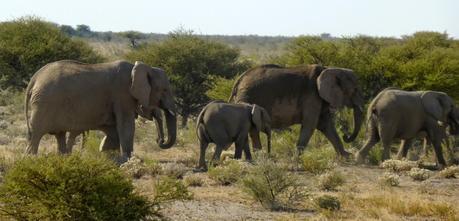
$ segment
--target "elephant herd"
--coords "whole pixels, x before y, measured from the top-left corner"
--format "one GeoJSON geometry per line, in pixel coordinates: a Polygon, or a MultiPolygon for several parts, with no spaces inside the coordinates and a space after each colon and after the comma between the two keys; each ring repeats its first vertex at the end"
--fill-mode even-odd
{"type": "MultiPolygon", "coordinates": [[[[166,74],[162,69],[151,67],[141,62],[131,63],[124,61],[96,64],[86,64],[69,60],[64,60],[47,64],[33,75],[26,90],[25,111],[27,121],[29,144],[26,151],[31,154],[37,154],[40,139],[45,134],[52,134],[56,137],[60,154],[70,152],[76,136],[87,130],[101,130],[105,135],[100,145],[100,150],[120,150],[122,162],[128,160],[132,154],[135,125],[135,120],[138,116],[155,121],[158,128],[158,144],[162,149],[170,148],[175,143],[177,131],[176,120],[176,110],[172,89],[166,74]],[[161,110],[166,118],[167,141],[165,141],[161,110]]],[[[259,132],[267,133],[268,140],[268,153],[270,149],[271,129],[283,129],[295,124],[301,124],[301,129],[297,144],[298,154],[304,150],[315,129],[323,133],[339,155],[348,158],[351,154],[346,151],[335,127],[334,111],[344,107],[352,108],[353,112],[354,127],[352,133],[343,135],[343,140],[348,143],[355,140],[364,121],[364,99],[358,85],[357,76],[349,69],[309,65],[287,68],[269,64],[249,69],[237,79],[228,102],[214,101],[204,107],[197,119],[197,135],[200,142],[200,156],[198,170],[206,170],[205,152],[209,143],[217,144],[213,159],[219,159],[222,150],[235,143],[235,158],[241,158],[243,151],[247,159],[251,159],[248,137],[250,136],[254,150],[261,148],[259,132]]],[[[437,166],[441,168],[447,166],[442,153],[441,143],[449,135],[459,135],[459,110],[455,105],[453,99],[443,92],[429,91],[405,91],[395,88],[387,88],[379,93],[370,104],[367,111],[367,140],[363,147],[356,153],[356,162],[363,163],[370,150],[377,142],[381,141],[384,149],[383,160],[390,158],[390,144],[395,138],[402,139],[402,144],[397,157],[405,157],[412,141],[421,133],[425,134],[428,141],[432,143],[437,159],[437,166]]]]}

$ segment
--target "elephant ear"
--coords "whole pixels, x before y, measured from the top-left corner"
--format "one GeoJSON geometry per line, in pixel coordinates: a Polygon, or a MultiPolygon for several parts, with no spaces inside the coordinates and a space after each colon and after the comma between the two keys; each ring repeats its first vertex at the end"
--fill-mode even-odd
{"type": "Polygon", "coordinates": [[[254,104],[252,106],[251,114],[252,118],[252,122],[255,126],[258,132],[262,130],[262,111],[260,107],[258,105],[254,104]]]}
{"type": "Polygon", "coordinates": [[[149,98],[151,90],[151,87],[148,78],[148,70],[151,69],[141,62],[137,61],[136,61],[134,66],[131,72],[131,84],[130,91],[133,97],[136,98],[141,105],[146,107],[149,106],[149,98]]]}
{"type": "Polygon", "coordinates": [[[451,111],[451,105],[452,105],[448,98],[450,97],[444,93],[431,91],[427,91],[422,93],[421,98],[422,103],[426,112],[437,120],[443,123],[446,122],[449,111],[451,111]]]}
{"type": "Polygon", "coordinates": [[[317,80],[318,91],[320,97],[329,103],[332,107],[337,108],[342,108],[344,100],[344,96],[343,91],[340,85],[338,75],[342,72],[336,68],[328,68],[323,70],[319,76],[317,80]]]}

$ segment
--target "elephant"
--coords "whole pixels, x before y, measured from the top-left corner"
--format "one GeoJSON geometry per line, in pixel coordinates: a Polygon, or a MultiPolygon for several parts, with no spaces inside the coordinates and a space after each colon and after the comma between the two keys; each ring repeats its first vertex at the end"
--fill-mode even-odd
{"type": "MultiPolygon", "coordinates": [[[[333,109],[338,109],[345,106],[353,109],[354,123],[354,129],[351,135],[344,135],[343,140],[351,143],[357,136],[363,121],[363,115],[362,108],[364,103],[362,94],[358,86],[357,78],[352,70],[343,68],[326,67],[319,65],[309,65],[287,68],[272,64],[253,67],[241,75],[234,85],[228,102],[244,102],[256,104],[266,109],[272,119],[272,129],[281,129],[296,124],[301,124],[301,130],[297,144],[298,154],[301,154],[309,141],[315,129],[321,131],[332,144],[336,152],[346,158],[351,155],[344,148],[335,127],[333,109]]],[[[255,132],[250,134],[254,148],[260,148],[260,138],[255,132]]]]}
{"type": "Polygon", "coordinates": [[[248,140],[248,133],[253,129],[256,133],[263,132],[267,135],[267,148],[269,154],[271,149],[271,120],[266,110],[258,105],[244,103],[232,104],[221,101],[215,101],[206,105],[198,115],[196,128],[198,140],[200,141],[200,153],[199,164],[195,171],[206,171],[207,167],[205,159],[205,153],[209,143],[215,143],[216,147],[213,160],[218,161],[223,150],[228,148],[234,141],[235,145],[235,150],[234,159],[240,159],[243,150],[247,160],[251,160],[251,155],[248,140]]]}
{"type": "Polygon", "coordinates": [[[33,75],[26,89],[25,102],[25,111],[29,143],[25,152],[36,155],[41,138],[45,134],[52,134],[56,137],[59,151],[67,150],[65,138],[68,131],[74,136],[84,131],[91,130],[102,130],[106,135],[101,143],[101,150],[118,149],[121,154],[121,161],[125,161],[131,157],[135,127],[135,119],[139,115],[147,119],[152,119],[156,108],[163,110],[166,120],[168,135],[168,140],[164,143],[163,134],[159,133],[160,141],[159,146],[164,149],[172,147],[176,139],[176,109],[171,87],[166,73],[160,68],[151,67],[141,62],[137,61],[133,64],[126,61],[119,61],[95,64],[87,64],[71,60],[63,60],[50,63],[44,66],[33,75]],[[30,108],[30,120],[28,114],[30,108]]]}
{"type": "Polygon", "coordinates": [[[395,88],[387,88],[379,93],[370,104],[367,111],[368,122],[367,139],[364,145],[356,154],[356,161],[362,164],[370,149],[378,142],[381,141],[383,146],[383,154],[382,159],[386,160],[390,158],[390,144],[394,138],[398,138],[402,140],[402,145],[398,154],[399,158],[406,157],[407,152],[413,139],[424,132],[427,136],[427,140],[431,142],[433,145],[437,160],[437,168],[444,168],[446,165],[442,152],[441,143],[446,137],[446,126],[449,126],[449,133],[456,136],[459,132],[459,110],[455,105],[453,99],[445,93],[436,91],[406,91],[395,88]]]}

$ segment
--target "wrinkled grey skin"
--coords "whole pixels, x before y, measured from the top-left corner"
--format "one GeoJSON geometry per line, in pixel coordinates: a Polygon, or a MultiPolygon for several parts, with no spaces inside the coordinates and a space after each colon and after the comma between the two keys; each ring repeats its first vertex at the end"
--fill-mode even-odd
{"type": "Polygon", "coordinates": [[[68,152],[70,148],[66,147],[66,132],[72,132],[71,137],[88,130],[102,130],[106,135],[100,144],[101,150],[117,149],[121,151],[122,162],[130,157],[133,150],[134,125],[135,119],[138,115],[151,120],[154,114],[155,108],[159,108],[164,111],[168,132],[168,142],[159,143],[160,148],[169,148],[175,143],[176,135],[176,121],[174,100],[167,76],[163,70],[151,67],[140,62],[134,64],[124,61],[96,64],[86,64],[69,60],[64,60],[48,64],[35,73],[28,85],[26,93],[25,108],[29,137],[29,144],[25,152],[32,154],[37,154],[40,138],[47,133],[55,135],[58,143],[59,152],[68,152]],[[30,120],[27,114],[30,108],[30,120]]]}
{"type": "Polygon", "coordinates": [[[427,135],[427,138],[433,145],[437,159],[437,167],[442,168],[446,166],[442,152],[441,143],[447,137],[446,132],[446,126],[449,126],[449,133],[453,135],[458,134],[459,116],[459,111],[454,102],[446,93],[433,91],[404,91],[399,89],[389,88],[379,93],[370,104],[367,111],[368,119],[368,126],[367,141],[360,151],[356,155],[356,159],[358,163],[362,163],[370,150],[377,142],[381,141],[384,149],[382,158],[385,160],[390,158],[390,145],[394,138],[402,139],[403,143],[398,155],[399,158],[406,157],[407,152],[413,139],[424,131],[427,135]]]}
{"type": "Polygon", "coordinates": [[[228,148],[234,141],[235,145],[235,159],[241,159],[243,149],[247,160],[251,160],[251,155],[248,142],[248,134],[250,130],[254,133],[264,132],[267,136],[267,141],[268,153],[270,153],[271,146],[270,142],[271,138],[271,121],[267,112],[261,106],[243,103],[235,104],[231,104],[221,101],[215,101],[206,105],[202,110],[197,119],[197,135],[200,142],[200,153],[199,164],[196,171],[206,171],[207,167],[205,159],[205,153],[209,143],[215,143],[216,147],[213,160],[218,161],[223,150],[228,148]]]}
{"type": "MultiPolygon", "coordinates": [[[[317,65],[311,65],[292,68],[283,68],[276,65],[262,65],[248,70],[238,79],[233,88],[229,102],[245,102],[259,105],[266,109],[272,119],[272,128],[277,129],[285,128],[295,124],[301,124],[301,129],[299,139],[297,143],[298,153],[301,153],[307,144],[315,129],[320,130],[332,144],[335,149],[341,156],[347,157],[351,154],[345,151],[334,124],[334,115],[331,109],[338,109],[345,106],[353,109],[354,115],[354,129],[351,135],[344,135],[343,139],[348,142],[355,140],[363,121],[363,98],[357,84],[357,79],[352,70],[340,68],[328,68],[317,65]]],[[[258,134],[250,133],[254,148],[259,148],[260,140],[258,134]]]]}

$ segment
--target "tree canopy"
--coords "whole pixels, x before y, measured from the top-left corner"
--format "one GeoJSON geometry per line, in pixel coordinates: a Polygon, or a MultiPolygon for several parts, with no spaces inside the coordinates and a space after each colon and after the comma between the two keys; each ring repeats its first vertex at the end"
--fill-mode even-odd
{"type": "Polygon", "coordinates": [[[57,26],[53,24],[34,17],[24,17],[13,21],[3,22],[0,23],[0,88],[5,88],[10,87],[17,88],[21,88],[26,86],[29,79],[37,70],[46,64],[57,60],[68,59],[73,59],[90,63],[100,62],[104,59],[95,52],[85,42],[72,39],[59,30],[57,26]]]}
{"type": "Polygon", "coordinates": [[[150,65],[162,68],[168,73],[171,82],[174,88],[178,110],[183,118],[182,125],[185,125],[189,115],[198,111],[210,99],[205,93],[213,87],[215,78],[211,76],[217,76],[225,78],[230,78],[243,71],[250,66],[247,62],[239,62],[239,50],[230,47],[224,44],[211,41],[196,37],[191,31],[178,30],[170,33],[167,39],[161,42],[142,45],[137,49],[127,54],[127,59],[132,61],[139,60],[150,65]]]}

